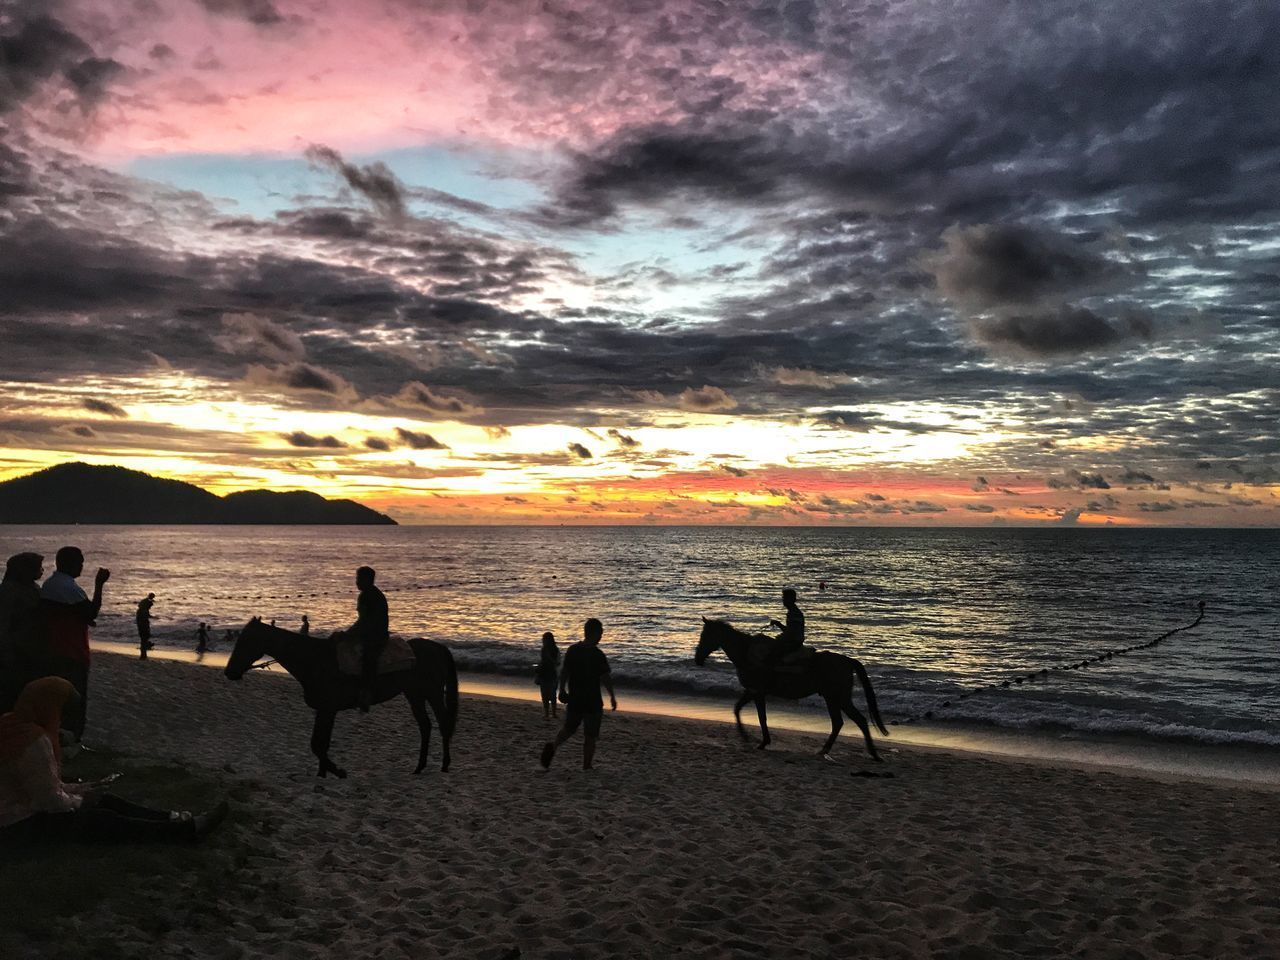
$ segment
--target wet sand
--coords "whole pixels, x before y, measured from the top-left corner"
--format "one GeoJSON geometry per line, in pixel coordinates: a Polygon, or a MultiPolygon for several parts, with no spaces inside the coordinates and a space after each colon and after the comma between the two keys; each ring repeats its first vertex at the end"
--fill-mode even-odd
{"type": "MultiPolygon", "coordinates": [[[[242,786],[236,820],[210,843],[245,843],[250,850],[225,903],[204,904],[216,923],[183,932],[180,908],[157,896],[156,910],[174,910],[175,929],[160,955],[226,957],[838,957],[973,958],[1085,956],[1095,958],[1280,957],[1280,854],[1273,835],[1280,794],[1239,785],[1195,783],[914,748],[894,748],[883,765],[869,762],[848,727],[832,763],[815,758],[818,736],[781,730],[768,753],[743,744],[729,725],[619,713],[607,716],[595,771],[580,770],[580,739],[567,744],[548,773],[536,764],[539,748],[555,729],[532,703],[464,695],[452,771],[441,775],[437,741],[426,773],[412,777],[418,733],[402,701],[339,717],[332,756],[351,778],[316,780],[308,744],[312,716],[291,678],[254,671],[237,685],[195,665],[98,654],[92,683],[89,739],[125,752],[205,767],[242,786]]],[[[85,939],[139,940],[106,910],[79,919],[85,939]]]]}

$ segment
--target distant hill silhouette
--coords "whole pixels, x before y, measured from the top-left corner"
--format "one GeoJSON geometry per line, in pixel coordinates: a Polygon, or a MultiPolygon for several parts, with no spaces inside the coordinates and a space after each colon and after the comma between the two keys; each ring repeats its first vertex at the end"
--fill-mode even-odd
{"type": "Polygon", "coordinates": [[[58,465],[29,475],[0,483],[0,524],[396,524],[392,518],[350,500],[329,500],[310,492],[245,491],[221,497],[188,483],[155,477],[117,466],[96,466],[77,462],[58,465]]]}

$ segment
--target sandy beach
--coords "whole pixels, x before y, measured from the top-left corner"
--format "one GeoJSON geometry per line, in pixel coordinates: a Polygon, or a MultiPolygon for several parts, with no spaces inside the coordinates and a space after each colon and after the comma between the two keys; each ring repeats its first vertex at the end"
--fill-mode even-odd
{"type": "Polygon", "coordinates": [[[234,798],[235,816],[208,844],[228,864],[215,892],[194,894],[179,882],[143,890],[153,921],[142,926],[114,909],[111,896],[70,920],[43,944],[17,938],[18,956],[344,957],[351,958],[839,957],[974,958],[1079,956],[1101,958],[1280,957],[1280,858],[1274,841],[1277,793],[1225,784],[1188,783],[910,748],[895,749],[884,764],[872,764],[846,733],[834,763],[819,761],[812,735],[782,730],[766,754],[743,745],[729,725],[619,714],[607,716],[594,772],[580,770],[580,739],[569,742],[548,773],[537,765],[538,748],[554,729],[535,704],[464,696],[451,773],[439,773],[437,741],[427,773],[412,777],[417,735],[406,706],[397,702],[338,719],[333,754],[351,778],[316,780],[308,744],[311,716],[294,681],[280,673],[252,673],[237,685],[210,668],[102,654],[95,657],[88,740],[129,755],[199,770],[234,798]]]}

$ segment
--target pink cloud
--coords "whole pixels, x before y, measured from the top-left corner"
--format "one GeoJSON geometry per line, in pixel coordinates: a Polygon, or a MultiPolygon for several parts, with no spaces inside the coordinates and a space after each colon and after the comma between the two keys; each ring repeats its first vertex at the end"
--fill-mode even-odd
{"type": "Polygon", "coordinates": [[[373,150],[459,137],[520,144],[552,140],[581,146],[609,136],[624,127],[679,120],[711,100],[721,109],[777,108],[783,100],[803,104],[815,72],[817,54],[801,51],[740,17],[684,0],[671,0],[662,18],[639,16],[585,0],[548,7],[494,3],[473,11],[462,0],[422,6],[370,0],[315,2],[276,0],[265,23],[235,14],[244,4],[186,2],[161,5],[143,19],[127,0],[73,0],[64,15],[96,48],[127,66],[127,78],[101,117],[96,150],[106,156],[200,152],[299,151],[317,139],[343,150],[373,150]]]}

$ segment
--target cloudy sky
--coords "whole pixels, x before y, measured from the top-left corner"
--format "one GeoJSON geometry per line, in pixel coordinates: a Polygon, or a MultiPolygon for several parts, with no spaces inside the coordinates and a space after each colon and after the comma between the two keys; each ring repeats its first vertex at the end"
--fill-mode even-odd
{"type": "Polygon", "coordinates": [[[1280,4],[1157,0],[1010,3],[1005,0],[421,0],[0,0],[0,480],[68,459],[120,464],[226,491],[259,486],[355,497],[409,522],[1280,525],[1280,43],[1280,4]]]}

